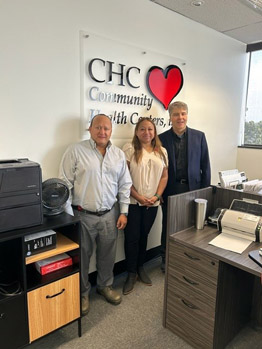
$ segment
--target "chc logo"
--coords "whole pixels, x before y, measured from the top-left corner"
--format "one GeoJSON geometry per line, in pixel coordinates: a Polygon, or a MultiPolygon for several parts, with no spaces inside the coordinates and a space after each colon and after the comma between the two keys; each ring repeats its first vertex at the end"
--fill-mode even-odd
{"type": "MultiPolygon", "coordinates": [[[[166,110],[173,99],[181,90],[183,86],[183,75],[181,69],[175,65],[169,65],[167,68],[163,69],[161,67],[155,66],[150,67],[146,75],[146,86],[151,95],[161,103],[166,110]]],[[[132,66],[128,68],[123,64],[117,64],[111,61],[106,61],[100,58],[93,58],[88,65],[88,72],[91,79],[97,83],[101,83],[113,84],[113,75],[118,76],[118,86],[128,86],[134,89],[140,88],[139,79],[142,70],[138,67],[132,66]]]]}

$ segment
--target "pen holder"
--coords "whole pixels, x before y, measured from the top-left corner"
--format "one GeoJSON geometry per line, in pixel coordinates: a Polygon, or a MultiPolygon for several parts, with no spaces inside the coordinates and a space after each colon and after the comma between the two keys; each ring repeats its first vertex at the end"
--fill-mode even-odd
{"type": "Polygon", "coordinates": [[[195,226],[197,230],[199,230],[204,229],[204,225],[206,216],[207,202],[207,201],[208,200],[199,198],[194,200],[195,202],[195,226]]]}

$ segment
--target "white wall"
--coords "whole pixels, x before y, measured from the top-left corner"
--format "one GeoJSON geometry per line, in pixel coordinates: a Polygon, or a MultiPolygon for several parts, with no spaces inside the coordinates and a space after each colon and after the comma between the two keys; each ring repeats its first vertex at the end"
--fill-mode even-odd
{"type": "Polygon", "coordinates": [[[80,71],[79,30],[90,31],[168,55],[185,59],[187,63],[187,70],[185,86],[189,108],[189,126],[203,130],[206,134],[210,150],[213,184],[218,182],[217,172],[221,169],[235,167],[236,163],[237,142],[246,56],[245,45],[146,0],[30,0],[0,0],[0,7],[0,82],[0,113],[1,117],[0,140],[0,159],[25,157],[41,163],[44,178],[56,176],[61,155],[68,144],[78,140],[79,134],[80,102],[80,71]]]}
{"type": "MultiPolygon", "coordinates": [[[[242,95],[246,64],[245,45],[146,0],[0,0],[0,114],[1,118],[0,137],[0,159],[26,157],[41,164],[44,179],[57,176],[58,168],[61,157],[67,145],[80,139],[80,63],[79,30],[89,31],[147,49],[183,59],[188,63],[185,83],[186,101],[189,105],[189,126],[205,131],[209,146],[212,169],[212,184],[218,183],[218,171],[236,167],[236,159],[242,95]]],[[[119,52],[120,59],[125,52],[119,52]]]]}
{"type": "Polygon", "coordinates": [[[237,155],[237,164],[236,168],[240,171],[244,171],[246,175],[249,180],[258,179],[262,180],[262,150],[260,149],[238,148],[237,155]]]}

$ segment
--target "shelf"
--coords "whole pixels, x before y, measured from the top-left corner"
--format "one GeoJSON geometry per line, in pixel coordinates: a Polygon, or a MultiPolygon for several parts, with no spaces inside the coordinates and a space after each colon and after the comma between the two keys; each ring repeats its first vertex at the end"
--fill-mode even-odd
{"type": "Polygon", "coordinates": [[[79,248],[79,245],[68,238],[62,234],[61,234],[57,232],[57,239],[56,248],[33,255],[29,257],[26,257],[25,261],[26,265],[54,256],[59,254],[73,250],[79,248]]]}
{"type": "Polygon", "coordinates": [[[51,229],[55,230],[67,227],[73,227],[71,226],[77,227],[79,224],[79,218],[77,217],[72,216],[64,212],[64,213],[58,215],[46,217],[44,217],[43,224],[29,227],[23,228],[18,229],[0,233],[0,242],[7,241],[8,241],[28,235],[51,229]]]}
{"type": "Polygon", "coordinates": [[[41,275],[35,268],[33,265],[28,266],[27,273],[27,291],[30,291],[36,288],[38,288],[50,283],[51,283],[57,280],[79,272],[79,265],[77,264],[72,264],[74,265],[70,266],[52,272],[45,275],[41,275]]]}

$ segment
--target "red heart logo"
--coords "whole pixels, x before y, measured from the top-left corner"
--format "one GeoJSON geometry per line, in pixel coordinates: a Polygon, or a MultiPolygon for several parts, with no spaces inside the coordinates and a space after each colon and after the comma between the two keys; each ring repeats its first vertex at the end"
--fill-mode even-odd
{"type": "Polygon", "coordinates": [[[167,110],[170,103],[175,96],[179,93],[182,88],[183,84],[183,76],[182,72],[179,67],[174,65],[170,65],[164,70],[157,66],[152,66],[149,70],[147,74],[147,87],[150,92],[164,107],[167,110]]]}

